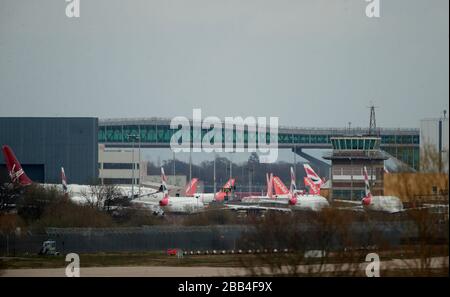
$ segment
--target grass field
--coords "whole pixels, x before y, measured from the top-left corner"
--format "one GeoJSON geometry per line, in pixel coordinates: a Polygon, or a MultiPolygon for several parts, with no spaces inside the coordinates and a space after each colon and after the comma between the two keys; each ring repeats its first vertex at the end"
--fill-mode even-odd
{"type": "MultiPolygon", "coordinates": [[[[203,266],[205,265],[213,267],[240,267],[240,258],[235,255],[204,255],[186,256],[179,260],[176,256],[168,256],[164,253],[160,252],[132,253],[121,252],[123,253],[107,253],[85,254],[80,254],[80,264],[84,267],[130,266],[203,266]]],[[[31,268],[58,268],[65,267],[68,262],[65,262],[65,256],[45,256],[29,255],[31,256],[11,257],[2,257],[0,263],[0,269],[31,268]]],[[[252,257],[252,255],[245,255],[242,257],[252,257]]]]}
{"type": "MultiPolygon", "coordinates": [[[[267,262],[275,259],[283,265],[290,265],[294,260],[297,264],[299,260],[299,254],[290,253],[286,254],[282,253],[274,254],[245,254],[187,255],[182,258],[178,258],[175,256],[169,256],[163,252],[157,252],[123,252],[111,253],[79,254],[80,258],[80,263],[82,267],[134,266],[166,266],[193,267],[198,266],[221,267],[242,267],[251,263],[260,266],[264,266],[267,262]]],[[[57,268],[66,267],[68,263],[65,260],[65,255],[53,256],[31,255],[22,255],[15,257],[0,257],[0,269],[39,268],[57,268]]],[[[416,250],[412,247],[407,248],[403,247],[402,249],[385,251],[376,251],[383,261],[395,259],[405,259],[418,257],[416,250]]],[[[326,258],[326,263],[340,263],[365,262],[365,255],[372,251],[359,251],[354,253],[335,255],[331,254],[326,258]]],[[[438,249],[427,256],[448,256],[448,252],[443,253],[443,249],[438,249]]],[[[320,263],[320,258],[309,258],[308,264],[320,263]]]]}

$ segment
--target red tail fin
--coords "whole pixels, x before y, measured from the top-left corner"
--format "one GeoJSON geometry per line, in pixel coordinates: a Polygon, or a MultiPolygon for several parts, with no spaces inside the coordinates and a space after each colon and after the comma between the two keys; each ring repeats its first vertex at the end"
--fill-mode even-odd
{"type": "Polygon", "coordinates": [[[310,178],[306,177],[304,177],[304,182],[305,186],[309,187],[309,194],[315,195],[319,195],[320,193],[320,186],[319,186],[313,182],[312,181],[310,178]]]}
{"type": "Polygon", "coordinates": [[[25,173],[22,168],[14,153],[10,147],[6,145],[5,144],[2,148],[3,153],[5,160],[7,169],[12,183],[16,183],[22,186],[27,186],[31,184],[32,184],[32,182],[25,173]]]}
{"type": "Polygon", "coordinates": [[[281,180],[278,176],[274,176],[273,178],[273,182],[276,196],[277,195],[281,195],[288,194],[289,192],[289,190],[281,180]]]}
{"type": "Polygon", "coordinates": [[[188,184],[185,189],[185,195],[188,196],[192,196],[197,192],[198,178],[193,178],[188,184]]]}
{"type": "Polygon", "coordinates": [[[322,180],[315,172],[311,167],[309,164],[304,164],[304,168],[308,178],[314,183],[320,186],[321,184],[322,186],[323,182],[322,180]]]}
{"type": "Polygon", "coordinates": [[[234,178],[231,179],[229,179],[225,184],[221,190],[218,192],[224,192],[224,189],[231,189],[233,186],[234,188],[235,180],[234,178]]]}

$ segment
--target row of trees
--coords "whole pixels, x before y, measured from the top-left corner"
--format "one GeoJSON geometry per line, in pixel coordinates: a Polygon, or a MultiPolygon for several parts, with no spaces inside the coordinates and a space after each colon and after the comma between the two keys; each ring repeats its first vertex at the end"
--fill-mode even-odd
{"type": "Polygon", "coordinates": [[[33,229],[42,231],[47,227],[99,227],[132,226],[151,225],[161,223],[150,211],[137,207],[131,207],[129,199],[124,195],[116,185],[92,185],[81,193],[81,201],[75,202],[68,197],[73,193],[65,193],[56,187],[43,187],[35,184],[25,188],[15,188],[10,185],[0,185],[0,226],[0,233],[7,234],[14,231],[17,227],[24,229],[33,229]]]}
{"type": "Polygon", "coordinates": [[[384,229],[379,221],[392,220],[371,214],[350,212],[333,209],[327,209],[319,213],[294,213],[290,215],[273,213],[267,215],[261,220],[255,221],[255,229],[244,235],[242,239],[245,247],[254,251],[261,251],[252,257],[241,257],[241,263],[250,275],[327,276],[365,276],[366,256],[371,253],[376,253],[382,261],[388,261],[390,265],[388,270],[386,264],[382,265],[382,275],[415,276],[448,275],[449,238],[448,219],[445,223],[438,221],[443,218],[426,210],[413,211],[404,215],[400,242],[394,242],[389,237],[389,229],[384,229]],[[272,251],[278,249],[279,253],[267,252],[262,251],[272,251]]]}

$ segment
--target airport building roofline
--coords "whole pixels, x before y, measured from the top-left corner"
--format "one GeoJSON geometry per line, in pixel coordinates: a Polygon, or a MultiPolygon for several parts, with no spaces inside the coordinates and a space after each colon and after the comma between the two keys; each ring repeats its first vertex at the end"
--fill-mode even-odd
{"type": "MultiPolygon", "coordinates": [[[[357,127],[349,128],[344,127],[340,128],[332,127],[303,127],[280,125],[279,130],[280,133],[299,133],[299,131],[311,134],[321,134],[325,132],[338,136],[363,135],[369,133],[369,127],[357,127]]],[[[129,125],[170,125],[171,120],[170,118],[156,117],[150,117],[148,118],[107,118],[99,119],[99,126],[129,125]]],[[[406,135],[411,134],[420,134],[420,128],[388,128],[377,128],[377,132],[381,135],[388,134],[406,135]]],[[[192,123],[191,119],[188,120],[192,123]]]]}
{"type": "Polygon", "coordinates": [[[327,153],[323,155],[323,158],[329,160],[351,160],[349,159],[357,160],[355,159],[362,160],[386,160],[390,158],[380,150],[358,151],[351,150],[347,150],[345,151],[335,151],[327,153]]]}

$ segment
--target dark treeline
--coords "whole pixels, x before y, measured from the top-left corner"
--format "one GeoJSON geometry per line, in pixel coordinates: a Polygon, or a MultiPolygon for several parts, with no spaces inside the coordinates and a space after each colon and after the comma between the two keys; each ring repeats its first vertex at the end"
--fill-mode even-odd
{"type": "MultiPolygon", "coordinates": [[[[236,190],[246,192],[250,190],[254,192],[266,191],[266,174],[271,172],[275,175],[280,177],[288,188],[290,184],[290,168],[294,164],[286,162],[279,162],[271,164],[260,163],[257,154],[253,153],[249,158],[247,162],[241,163],[232,163],[232,175],[236,180],[236,190]],[[251,181],[251,190],[249,188],[251,181]]],[[[192,164],[192,177],[197,177],[203,182],[206,190],[212,190],[213,186],[214,168],[214,161],[204,161],[199,164],[192,164]]],[[[219,156],[216,160],[216,172],[217,188],[221,187],[230,177],[230,159],[219,156]]],[[[189,180],[189,163],[177,160],[164,160],[162,166],[164,167],[166,175],[172,175],[173,171],[174,161],[176,175],[186,175],[189,180]]],[[[293,167],[296,172],[297,188],[303,187],[303,178],[305,174],[301,161],[293,167]]],[[[148,162],[148,167],[147,171],[148,175],[160,175],[160,168],[152,162],[148,162]]]]}

